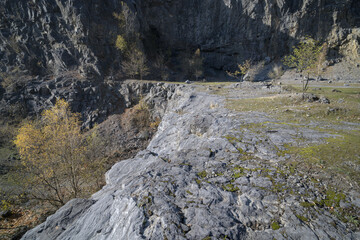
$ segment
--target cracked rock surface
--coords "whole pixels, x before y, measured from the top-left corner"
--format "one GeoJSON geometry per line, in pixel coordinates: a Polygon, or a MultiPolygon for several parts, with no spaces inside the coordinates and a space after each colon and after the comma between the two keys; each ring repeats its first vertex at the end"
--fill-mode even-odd
{"type": "MultiPolygon", "coordinates": [[[[289,167],[285,164],[291,157],[285,150],[287,145],[296,143],[300,133],[304,143],[320,142],[330,134],[301,126],[284,125],[268,115],[260,112],[235,112],[225,108],[225,97],[201,91],[195,86],[177,86],[168,104],[157,132],[146,150],[139,152],[135,158],[122,161],[114,165],[106,175],[106,186],[87,200],[75,199],[69,202],[43,223],[25,234],[22,239],[275,239],[360,239],[360,230],[344,222],[332,213],[332,209],[317,203],[322,199],[329,200],[326,195],[327,185],[289,167]],[[262,123],[266,127],[254,128],[262,123]]],[[[359,214],[359,193],[355,192],[335,196],[334,203],[359,214]]],[[[243,88],[237,96],[246,97],[247,89],[243,88]]],[[[360,128],[357,124],[352,128],[360,128]]]]}

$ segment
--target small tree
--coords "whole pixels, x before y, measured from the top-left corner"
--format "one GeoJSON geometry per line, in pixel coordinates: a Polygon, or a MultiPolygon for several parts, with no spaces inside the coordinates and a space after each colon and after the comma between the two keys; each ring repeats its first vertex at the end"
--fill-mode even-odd
{"type": "Polygon", "coordinates": [[[40,200],[47,201],[55,206],[60,206],[66,203],[69,199],[83,196],[91,185],[90,179],[94,181],[102,176],[99,171],[102,167],[102,162],[98,159],[100,152],[96,147],[100,145],[95,132],[87,136],[82,134],[80,128],[79,114],[73,113],[70,110],[69,104],[63,100],[59,100],[53,108],[45,111],[42,115],[41,121],[35,121],[24,124],[20,129],[14,141],[19,151],[24,172],[24,181],[30,190],[29,194],[34,198],[40,200]]]}
{"type": "Polygon", "coordinates": [[[242,64],[236,64],[238,65],[238,69],[233,72],[226,71],[226,73],[230,76],[235,78],[239,80],[243,80],[241,79],[247,74],[250,69],[251,65],[251,61],[248,59],[242,64]]]}
{"type": "Polygon", "coordinates": [[[169,57],[162,53],[158,54],[154,63],[154,65],[156,69],[159,74],[161,79],[167,81],[169,77],[169,73],[168,68],[167,66],[169,57]]]}
{"type": "Polygon", "coordinates": [[[119,29],[121,33],[125,38],[129,40],[134,37],[134,30],[136,26],[136,15],[125,2],[121,2],[121,10],[119,13],[113,12],[113,16],[118,22],[119,29]]]}
{"type": "Polygon", "coordinates": [[[122,66],[122,68],[125,73],[133,78],[137,75],[139,75],[139,76],[142,81],[143,76],[149,73],[149,68],[147,67],[145,54],[140,50],[135,48],[133,52],[128,54],[127,59],[123,61],[122,66]]]}
{"type": "Polygon", "coordinates": [[[200,49],[197,49],[194,53],[194,54],[190,60],[190,65],[192,74],[195,76],[196,80],[203,74],[203,58],[201,57],[201,53],[200,49]]]}
{"type": "Polygon", "coordinates": [[[191,52],[187,52],[183,55],[181,56],[182,66],[182,70],[186,73],[187,77],[191,78],[195,77],[196,81],[203,73],[203,58],[201,57],[201,53],[200,49],[198,49],[192,54],[191,52]]]}
{"type": "Polygon", "coordinates": [[[302,41],[295,47],[293,47],[293,52],[289,55],[284,57],[283,62],[286,66],[296,68],[297,71],[301,73],[305,71],[307,75],[306,79],[302,81],[303,83],[303,97],[308,88],[310,69],[314,68],[317,64],[320,53],[321,53],[322,47],[319,43],[310,37],[307,37],[302,41]]]}
{"type": "Polygon", "coordinates": [[[146,57],[143,51],[140,50],[142,45],[140,38],[140,34],[135,31],[136,27],[136,15],[130,8],[126,3],[122,2],[120,7],[122,8],[120,13],[113,13],[113,17],[118,20],[118,24],[120,33],[117,37],[115,43],[116,48],[121,51],[123,57],[122,62],[122,69],[125,74],[133,78],[138,74],[142,81],[143,76],[149,73],[149,69],[146,63],[146,57]]]}

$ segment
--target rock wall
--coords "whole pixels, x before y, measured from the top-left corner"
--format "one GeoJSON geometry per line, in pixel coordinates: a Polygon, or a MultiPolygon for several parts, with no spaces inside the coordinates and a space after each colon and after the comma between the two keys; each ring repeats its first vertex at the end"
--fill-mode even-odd
{"type": "Polygon", "coordinates": [[[121,11],[121,1],[103,1],[97,0],[93,1],[79,0],[21,0],[17,1],[5,0],[0,2],[1,16],[0,46],[1,52],[0,56],[1,62],[0,67],[2,72],[20,71],[24,74],[33,75],[56,75],[60,73],[75,70],[88,78],[99,78],[110,68],[115,59],[119,57],[114,48],[114,44],[118,28],[116,19],[112,16],[113,12],[121,11]]]}
{"type": "Polygon", "coordinates": [[[143,99],[147,103],[152,112],[153,119],[161,118],[165,111],[168,102],[175,90],[175,86],[171,84],[132,81],[128,81],[117,83],[106,83],[90,81],[85,79],[79,79],[65,74],[54,79],[46,81],[33,80],[29,82],[20,90],[15,92],[5,93],[0,101],[0,113],[5,116],[9,113],[9,108],[16,106],[21,108],[24,114],[32,116],[39,116],[43,110],[53,106],[57,99],[64,99],[70,103],[73,111],[81,113],[84,128],[92,127],[96,123],[100,123],[107,119],[107,117],[113,114],[122,114],[126,108],[130,108],[139,103],[139,99],[143,99]]]}
{"type": "MultiPolygon", "coordinates": [[[[321,0],[221,0],[216,1],[208,0],[192,0],[176,1],[154,0],[152,1],[144,1],[143,8],[144,17],[151,30],[159,33],[161,39],[171,47],[180,51],[187,49],[195,49],[199,47],[206,57],[206,64],[216,69],[225,69],[230,65],[250,58],[254,60],[261,60],[268,56],[273,59],[288,53],[292,46],[302,37],[308,35],[323,41],[328,40],[335,50],[355,29],[360,27],[360,15],[356,0],[329,1],[321,0]]],[[[356,37],[358,43],[359,37],[356,37]]]]}
{"type": "MultiPolygon", "coordinates": [[[[275,58],[283,55],[303,36],[310,35],[320,40],[328,40],[332,43],[333,55],[340,53],[353,55],[348,49],[357,49],[355,58],[359,57],[359,33],[355,31],[360,27],[360,15],[356,0],[219,0],[186,0],[182,1],[168,0],[152,0],[146,1],[125,1],[136,16],[134,28],[138,31],[148,53],[163,50],[171,50],[174,56],[187,50],[201,49],[207,66],[212,69],[225,69],[245,59],[261,60],[266,57],[275,58]],[[350,46],[344,50],[338,49],[345,44],[350,46]]],[[[0,5],[1,14],[0,19],[0,67],[3,78],[10,74],[37,76],[54,75],[73,70],[88,78],[102,78],[119,70],[121,56],[114,46],[119,29],[117,20],[113,17],[113,13],[120,13],[122,1],[116,0],[103,1],[99,0],[30,0],[1,0],[0,5]]]]}

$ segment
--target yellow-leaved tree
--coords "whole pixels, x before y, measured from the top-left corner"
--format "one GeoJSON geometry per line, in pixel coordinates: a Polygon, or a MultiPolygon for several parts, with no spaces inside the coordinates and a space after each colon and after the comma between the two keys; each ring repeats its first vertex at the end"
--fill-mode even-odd
{"type": "Polygon", "coordinates": [[[233,77],[239,80],[242,80],[245,75],[247,74],[251,67],[251,60],[247,59],[243,64],[237,64],[239,70],[235,70],[235,72],[231,72],[227,71],[226,72],[229,76],[233,77]]]}
{"type": "MultiPolygon", "coordinates": [[[[308,88],[310,70],[316,67],[319,60],[319,57],[322,51],[324,45],[322,45],[317,41],[308,36],[296,46],[293,47],[292,54],[288,55],[284,57],[283,62],[287,67],[296,68],[297,71],[301,73],[303,72],[307,72],[307,76],[305,80],[302,81],[303,85],[302,90],[303,88],[303,97],[308,88]]],[[[322,57],[325,58],[325,56],[322,57]]]]}
{"type": "Polygon", "coordinates": [[[53,205],[58,206],[65,204],[68,200],[78,197],[86,196],[89,192],[99,181],[103,172],[102,167],[102,154],[100,140],[94,130],[91,134],[84,134],[81,132],[79,114],[71,112],[69,104],[64,100],[58,100],[52,108],[43,112],[41,120],[29,122],[25,124],[20,128],[19,132],[14,141],[19,151],[24,172],[24,182],[26,182],[30,194],[34,199],[47,201],[53,205]]]}

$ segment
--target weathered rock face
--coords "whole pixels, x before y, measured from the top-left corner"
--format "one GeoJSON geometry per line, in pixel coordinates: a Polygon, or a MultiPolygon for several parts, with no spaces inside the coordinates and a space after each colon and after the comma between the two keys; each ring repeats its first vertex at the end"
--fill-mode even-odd
{"type": "Polygon", "coordinates": [[[4,0],[0,2],[1,13],[1,31],[0,35],[1,63],[0,67],[2,72],[20,71],[29,75],[50,75],[73,70],[79,71],[83,75],[89,78],[98,78],[108,70],[118,55],[114,47],[118,25],[111,13],[119,11],[121,1],[100,1],[35,0],[29,1],[25,0],[17,1],[4,0]]]}
{"type": "MultiPolygon", "coordinates": [[[[218,69],[225,69],[237,62],[247,59],[261,60],[267,57],[275,58],[287,53],[293,44],[301,37],[308,35],[331,42],[335,55],[340,52],[347,55],[356,55],[351,57],[357,59],[359,55],[359,33],[355,29],[360,27],[359,8],[356,0],[325,1],[321,0],[269,0],[263,1],[243,0],[189,1],[162,0],[138,1],[125,1],[136,16],[136,21],[133,27],[138,31],[147,51],[166,50],[170,49],[175,53],[201,48],[207,67],[218,69]],[[343,50],[338,48],[343,45],[347,45],[343,50]]],[[[16,1],[4,0],[0,2],[1,15],[0,48],[0,68],[3,73],[9,74],[14,73],[32,75],[56,75],[62,72],[74,70],[89,78],[100,78],[118,71],[121,56],[114,46],[119,29],[117,21],[112,14],[121,12],[121,1],[51,0],[22,0],[16,1]]]]}
{"type": "Polygon", "coordinates": [[[132,81],[128,81],[111,84],[91,81],[84,79],[79,79],[70,75],[63,75],[54,79],[45,81],[33,80],[29,82],[19,90],[8,93],[4,93],[0,103],[0,113],[5,116],[9,113],[9,108],[21,108],[22,114],[37,116],[45,109],[52,107],[55,103],[57,99],[64,99],[69,102],[73,111],[81,113],[84,128],[92,127],[96,123],[101,123],[110,115],[123,113],[126,108],[134,107],[142,97],[152,111],[152,119],[161,118],[166,108],[168,99],[171,97],[175,89],[174,85],[170,84],[132,81]]]}
{"type": "MultiPolygon", "coordinates": [[[[292,126],[277,122],[265,114],[257,112],[232,112],[224,107],[224,98],[204,93],[190,87],[178,86],[169,100],[168,106],[157,133],[145,150],[137,154],[135,158],[116,163],[106,175],[107,185],[88,200],[73,199],[44,222],[24,235],[23,239],[199,239],[274,239],[357,239],[360,234],[341,222],[327,208],[315,209],[305,206],[316,199],[323,199],[324,184],[320,182],[316,184],[308,177],[285,168],[288,155],[280,154],[286,144],[296,143],[300,131],[303,140],[308,144],[312,141],[319,142],[330,134],[316,131],[306,126],[292,126]],[[268,125],[262,132],[247,126],[257,126],[261,124],[268,125]]],[[[265,89],[260,85],[247,88],[237,95],[245,95],[250,91],[264,94],[275,93],[280,89],[265,89]]],[[[359,209],[359,199],[357,193],[349,194],[340,203],[343,207],[350,201],[359,209]]]]}
{"type": "Polygon", "coordinates": [[[360,27],[359,10],[356,0],[331,1],[313,0],[298,0],[294,1],[278,0],[253,1],[249,0],[189,1],[191,0],[179,1],[156,0],[152,1],[145,1],[143,5],[143,14],[150,28],[160,34],[160,38],[172,48],[183,50],[188,48],[193,49],[200,47],[206,57],[206,64],[217,69],[221,69],[231,64],[251,58],[255,60],[261,60],[268,56],[272,58],[281,56],[289,51],[299,38],[308,35],[323,41],[328,39],[333,47],[340,45],[353,30],[360,27]]]}
{"type": "Polygon", "coordinates": [[[95,123],[99,123],[105,120],[109,114],[120,113],[125,109],[123,97],[117,91],[102,83],[95,83],[91,81],[62,76],[49,81],[32,81],[28,83],[20,90],[16,92],[5,93],[1,102],[0,112],[6,115],[9,107],[13,105],[17,106],[21,105],[21,106],[27,115],[38,116],[43,110],[53,106],[57,99],[64,99],[70,103],[73,111],[81,113],[84,127],[90,127],[95,123]]]}

